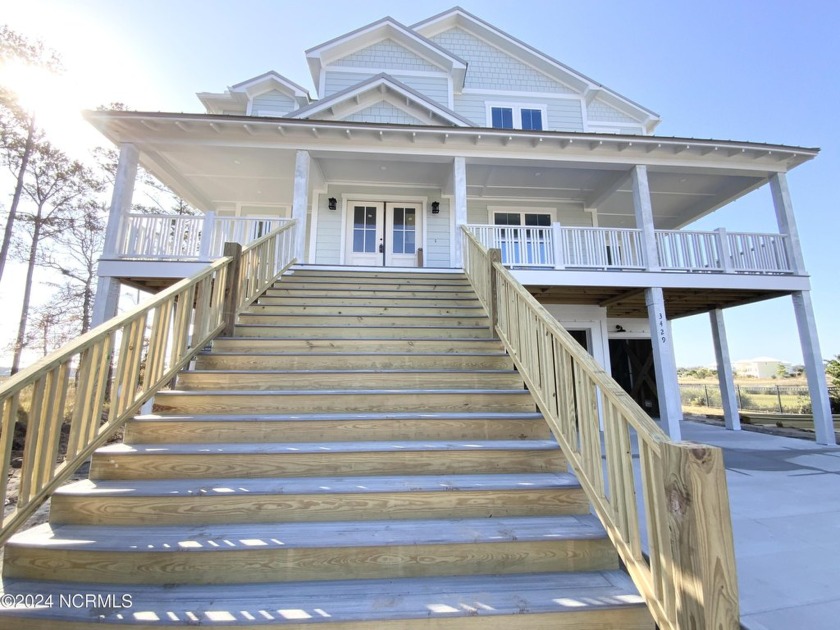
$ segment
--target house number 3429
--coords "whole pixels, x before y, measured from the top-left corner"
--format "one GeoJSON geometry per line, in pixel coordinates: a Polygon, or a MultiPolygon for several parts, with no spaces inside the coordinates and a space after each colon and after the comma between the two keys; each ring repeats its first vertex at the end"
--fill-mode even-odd
{"type": "Polygon", "coordinates": [[[661,311],[658,314],[658,321],[659,335],[662,343],[667,343],[666,329],[666,325],[664,315],[661,311]]]}

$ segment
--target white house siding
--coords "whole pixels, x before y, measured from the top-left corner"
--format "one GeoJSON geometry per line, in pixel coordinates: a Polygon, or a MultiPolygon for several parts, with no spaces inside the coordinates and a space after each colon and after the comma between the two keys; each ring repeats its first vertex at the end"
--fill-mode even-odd
{"type": "Polygon", "coordinates": [[[376,69],[376,73],[393,69],[397,69],[417,71],[440,71],[440,69],[414,53],[390,39],[386,39],[331,63],[331,65],[348,67],[369,68],[376,69]]]}
{"type": "Polygon", "coordinates": [[[478,38],[458,28],[453,28],[430,38],[436,43],[466,61],[468,65],[465,87],[519,91],[561,93],[575,93],[573,90],[478,38]]]}
{"type": "Polygon", "coordinates": [[[561,98],[557,99],[533,97],[511,97],[487,94],[455,94],[454,102],[454,111],[482,128],[488,126],[486,102],[502,103],[529,104],[546,106],[547,110],[546,130],[557,131],[584,131],[581,107],[581,101],[577,99],[561,98]]]}
{"type": "Polygon", "coordinates": [[[341,255],[342,243],[346,237],[346,232],[342,230],[343,200],[352,200],[356,195],[361,200],[374,200],[399,203],[395,196],[407,201],[413,198],[427,200],[425,211],[422,218],[426,235],[426,246],[424,250],[424,267],[450,267],[451,224],[449,203],[441,197],[440,189],[416,188],[382,188],[374,185],[366,186],[347,186],[335,184],[328,187],[328,193],[319,195],[315,255],[315,264],[342,264],[341,255]],[[328,208],[328,197],[335,197],[338,201],[338,209],[332,212],[328,208]],[[431,214],[430,206],[432,201],[440,201],[440,213],[436,215],[431,214]]]}
{"type": "Polygon", "coordinates": [[[257,116],[282,116],[298,108],[298,106],[293,98],[276,90],[272,90],[253,98],[251,110],[252,115],[257,116]]]}
{"type": "Polygon", "coordinates": [[[634,123],[638,124],[638,121],[620,111],[608,104],[596,98],[587,108],[587,117],[589,121],[596,122],[634,123]]]}
{"type": "Polygon", "coordinates": [[[414,125],[421,124],[419,120],[399,109],[390,103],[383,101],[375,105],[366,108],[354,114],[344,118],[344,120],[354,122],[379,123],[406,124],[414,125]]]}

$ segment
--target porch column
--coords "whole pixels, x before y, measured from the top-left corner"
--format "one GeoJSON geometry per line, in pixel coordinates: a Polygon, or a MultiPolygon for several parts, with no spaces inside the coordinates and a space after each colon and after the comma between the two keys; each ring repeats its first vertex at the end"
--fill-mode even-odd
{"type": "MultiPolygon", "coordinates": [[[[125,216],[130,213],[136,177],[139,155],[137,148],[133,144],[123,143],[121,147],[110,208],[101,258],[116,258],[123,221],[125,216]]],[[[116,315],[119,301],[120,282],[117,278],[109,276],[99,276],[90,325],[94,327],[116,315]]]]}
{"type": "Polygon", "coordinates": [[[817,443],[828,445],[836,445],[836,440],[825,376],[825,371],[820,349],[813,308],[809,291],[799,291],[792,294],[792,298],[799,335],[812,409],[817,443]]]}
{"type": "Polygon", "coordinates": [[[769,181],[776,215],[779,232],[787,237],[787,249],[793,271],[799,274],[805,273],[805,268],[798,231],[795,219],[786,176],[784,173],[778,173],[771,176],[769,181]]]}
{"type": "Polygon", "coordinates": [[[641,239],[646,261],[646,270],[657,271],[661,269],[658,257],[652,208],[647,171],[647,167],[643,165],[635,165],[631,171],[634,209],[637,229],[641,230],[641,239]]]}
{"type": "Polygon", "coordinates": [[[453,164],[453,184],[454,214],[455,225],[454,244],[454,259],[452,262],[454,268],[463,268],[462,233],[461,226],[467,224],[467,196],[465,157],[455,157],[453,164]]]}
{"type": "Polygon", "coordinates": [[[681,430],[680,423],[683,419],[679,386],[677,378],[675,356],[670,324],[666,318],[663,291],[660,287],[645,288],[645,297],[651,331],[651,339],[661,424],[664,431],[675,441],[681,441],[681,430]]]}
{"type": "Polygon", "coordinates": [[[298,220],[295,229],[295,253],[298,263],[304,263],[307,225],[307,210],[309,206],[309,186],[311,159],[308,151],[298,150],[296,154],[293,195],[292,218],[298,220]]]}
{"type": "Polygon", "coordinates": [[[715,309],[709,312],[711,324],[717,366],[718,378],[725,423],[726,428],[730,430],[741,430],[740,420],[735,385],[724,320],[722,309],[715,309]]]}

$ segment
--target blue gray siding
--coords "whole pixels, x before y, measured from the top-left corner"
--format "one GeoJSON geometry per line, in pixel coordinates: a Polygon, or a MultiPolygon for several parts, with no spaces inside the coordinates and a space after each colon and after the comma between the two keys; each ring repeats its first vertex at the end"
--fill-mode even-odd
{"type": "Polygon", "coordinates": [[[419,71],[440,71],[440,69],[414,53],[390,39],[386,39],[331,63],[331,65],[348,67],[369,68],[375,69],[379,72],[397,69],[419,71]]]}
{"type": "Polygon", "coordinates": [[[572,89],[514,58],[480,39],[458,28],[453,28],[430,38],[436,43],[466,61],[468,65],[465,87],[472,88],[558,93],[575,93],[572,89]]]}
{"type": "Polygon", "coordinates": [[[639,122],[608,104],[596,98],[587,108],[587,116],[588,120],[595,122],[637,123],[639,122]]]}
{"type": "Polygon", "coordinates": [[[345,117],[344,120],[354,122],[381,123],[404,124],[422,124],[419,120],[401,110],[390,103],[383,101],[375,105],[366,108],[352,115],[345,117]]]}
{"type": "Polygon", "coordinates": [[[251,114],[255,116],[282,116],[298,108],[296,101],[291,97],[276,90],[272,90],[258,96],[254,97],[252,101],[251,114]]]}
{"type": "MultiPolygon", "coordinates": [[[[431,76],[420,76],[402,75],[396,72],[390,74],[397,80],[401,82],[432,100],[443,106],[448,107],[449,84],[447,78],[442,75],[437,77],[431,76]]],[[[368,73],[336,71],[327,69],[325,73],[325,85],[323,97],[325,98],[337,92],[354,86],[382,72],[384,69],[372,70],[368,73]]]]}
{"type": "Polygon", "coordinates": [[[552,208],[556,210],[556,220],[564,226],[583,227],[592,227],[592,217],[590,213],[584,211],[580,204],[551,201],[540,202],[535,200],[518,202],[491,200],[476,198],[468,198],[468,223],[484,225],[493,223],[489,208],[508,208],[512,211],[520,210],[525,211],[534,208],[552,208]]]}

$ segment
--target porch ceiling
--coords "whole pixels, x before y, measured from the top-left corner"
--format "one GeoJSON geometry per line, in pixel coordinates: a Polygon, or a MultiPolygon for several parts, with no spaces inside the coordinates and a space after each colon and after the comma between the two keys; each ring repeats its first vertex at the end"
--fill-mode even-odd
{"type": "MultiPolygon", "coordinates": [[[[643,288],[611,287],[527,286],[528,291],[544,304],[563,304],[594,305],[606,307],[608,317],[647,318],[647,312],[643,288]]],[[[788,291],[748,290],[663,288],[667,318],[673,319],[705,313],[717,308],[727,308],[788,295],[788,291]]]]}
{"type": "Polygon", "coordinates": [[[426,127],[233,116],[122,112],[88,112],[85,116],[112,141],[134,143],[140,151],[142,164],[154,175],[200,209],[211,210],[230,203],[291,204],[295,150],[309,150],[327,181],[424,186],[451,192],[451,160],[456,154],[467,159],[468,197],[508,201],[573,203],[598,210],[599,224],[608,228],[634,225],[629,173],[634,164],[647,164],[656,226],[666,229],[679,228],[763,184],[773,172],[786,171],[816,155],[816,149],[724,141],[565,132],[541,132],[442,127],[426,127]]]}

